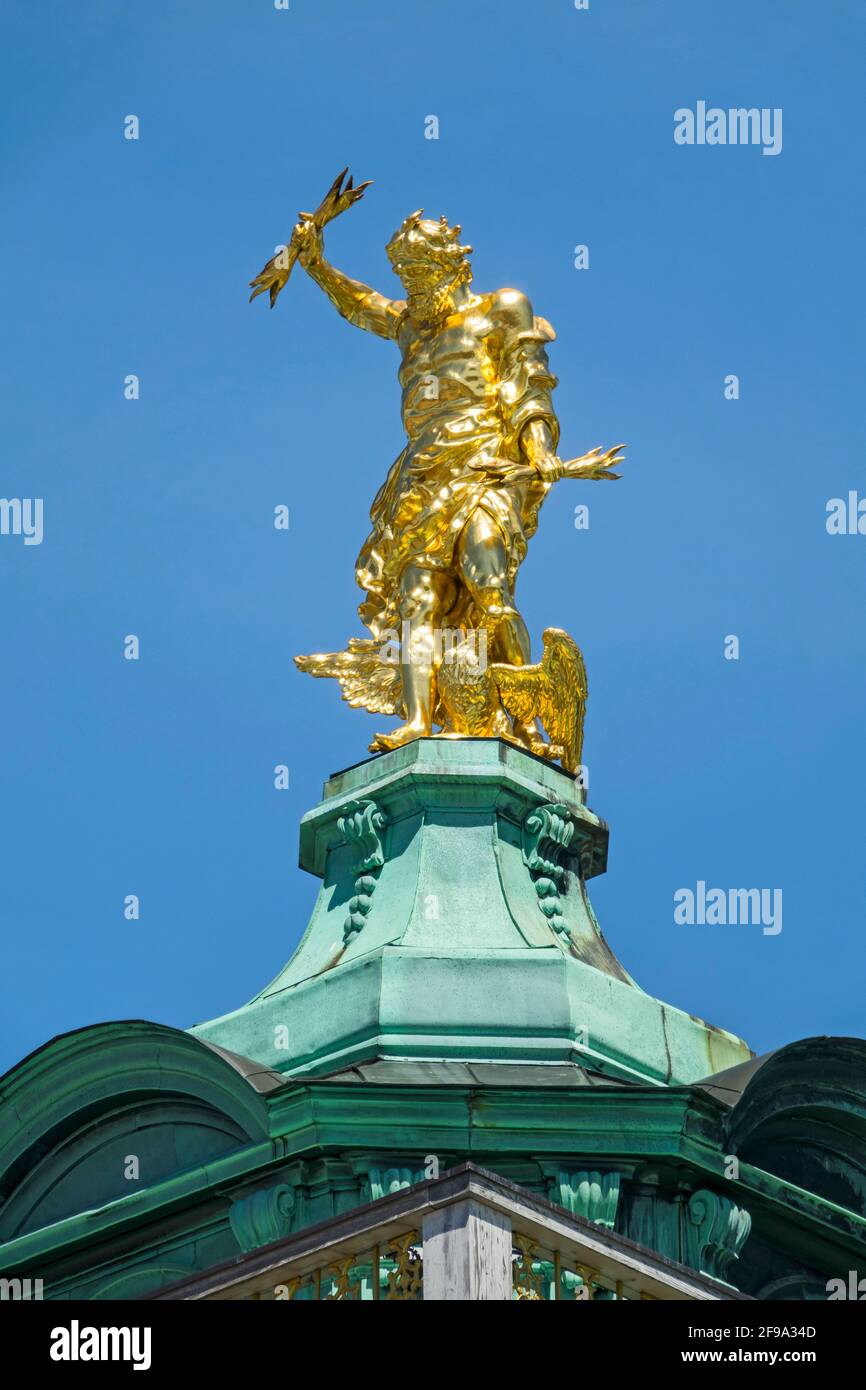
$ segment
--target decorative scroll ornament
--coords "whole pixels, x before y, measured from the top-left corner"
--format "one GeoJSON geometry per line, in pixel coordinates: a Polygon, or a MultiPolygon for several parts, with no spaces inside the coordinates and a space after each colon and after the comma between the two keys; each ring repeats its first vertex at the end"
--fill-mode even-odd
{"type": "Polygon", "coordinates": [[[739,1254],[751,1230],[751,1215],[728,1198],[702,1188],[693,1193],[688,1203],[685,1239],[689,1262],[694,1268],[726,1282],[731,1282],[729,1276],[731,1266],[738,1260],[739,1254]]]}
{"type": "Polygon", "coordinates": [[[537,807],[528,813],[523,824],[523,861],[532,875],[540,907],[552,929],[561,937],[567,939],[569,931],[564,918],[560,899],[566,877],[566,868],[560,861],[569,850],[575,831],[575,825],[570,809],[562,803],[548,803],[537,807]]]}
{"type": "Polygon", "coordinates": [[[257,1190],[246,1197],[233,1202],[229,1210],[229,1220],[232,1231],[242,1251],[247,1252],[272,1242],[289,1234],[295,1202],[294,1189],[285,1183],[257,1190]]]}
{"type": "Polygon", "coordinates": [[[349,903],[349,912],[344,925],[344,944],[348,945],[354,935],[361,931],[372,906],[372,899],[385,858],[381,835],[387,824],[387,815],[370,800],[358,800],[347,803],[338,822],[339,830],[355,852],[355,892],[349,903]]]}

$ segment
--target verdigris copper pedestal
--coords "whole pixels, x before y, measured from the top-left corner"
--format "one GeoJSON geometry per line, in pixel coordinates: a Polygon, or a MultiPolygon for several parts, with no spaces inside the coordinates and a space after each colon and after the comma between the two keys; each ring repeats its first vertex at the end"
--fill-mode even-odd
{"type": "Polygon", "coordinates": [[[320,805],[302,818],[300,865],[324,880],[312,917],[296,952],[274,981],[244,1008],[191,1030],[196,1035],[281,1071],[312,1076],[376,1058],[459,1058],[465,1060],[581,1062],[608,1076],[673,1083],[693,1081],[750,1058],[745,1042],[645,994],[622,967],[601,934],[587,892],[587,881],[607,868],[608,827],[586,804],[573,776],[499,739],[422,739],[331,777],[320,805]]]}

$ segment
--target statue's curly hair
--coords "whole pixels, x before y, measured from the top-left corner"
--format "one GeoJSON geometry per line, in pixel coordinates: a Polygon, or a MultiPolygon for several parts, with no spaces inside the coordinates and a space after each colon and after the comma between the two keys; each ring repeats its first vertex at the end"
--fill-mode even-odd
{"type": "Polygon", "coordinates": [[[473,250],[472,246],[459,244],[461,229],[460,223],[450,228],[444,215],[437,221],[423,218],[423,209],[419,209],[404,220],[387,245],[386,252],[395,270],[399,271],[399,267],[405,259],[427,259],[456,274],[465,269],[471,275],[468,259],[473,250]]]}

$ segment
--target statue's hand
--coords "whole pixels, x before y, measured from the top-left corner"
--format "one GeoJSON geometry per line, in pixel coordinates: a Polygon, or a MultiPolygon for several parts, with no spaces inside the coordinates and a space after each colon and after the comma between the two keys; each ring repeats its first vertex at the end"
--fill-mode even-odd
{"type": "Polygon", "coordinates": [[[294,228],[292,239],[297,248],[298,259],[303,267],[308,270],[323,259],[323,233],[311,216],[297,223],[294,228]]]}
{"type": "Polygon", "coordinates": [[[562,476],[574,479],[617,480],[621,475],[611,470],[625,461],[625,456],[620,452],[625,446],[619,445],[607,450],[596,448],[581,457],[569,460],[562,466],[562,476]]]}
{"type": "Polygon", "coordinates": [[[552,485],[564,476],[564,466],[561,459],[555,453],[554,438],[548,423],[539,417],[529,421],[522,431],[520,438],[521,450],[530,467],[538,477],[548,485],[552,485]]]}
{"type": "Polygon", "coordinates": [[[532,459],[532,463],[539,476],[546,484],[551,485],[562,479],[565,474],[565,467],[562,460],[555,454],[548,451],[544,451],[535,455],[532,459]]]}
{"type": "Polygon", "coordinates": [[[301,212],[288,246],[282,246],[250,284],[253,291],[249,301],[268,290],[271,309],[285,285],[297,259],[310,272],[323,257],[322,227],[359,200],[369,185],[369,180],[354,188],[351,175],[346,183],[347,167],[337,176],[315,213],[301,212]]]}

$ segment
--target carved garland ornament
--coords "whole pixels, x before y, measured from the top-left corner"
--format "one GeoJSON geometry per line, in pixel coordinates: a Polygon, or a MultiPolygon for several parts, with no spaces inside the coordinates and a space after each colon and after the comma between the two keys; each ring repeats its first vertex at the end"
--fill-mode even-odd
{"type": "Polygon", "coordinates": [[[344,944],[348,945],[354,936],[362,930],[372,906],[373,895],[385,860],[382,835],[387,824],[387,815],[371,800],[358,800],[347,803],[337,826],[355,852],[355,892],[349,903],[349,911],[344,926],[344,944]]]}

